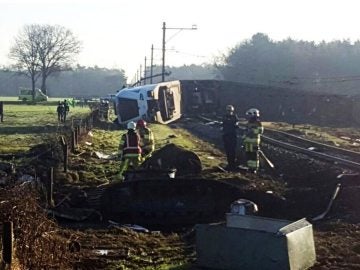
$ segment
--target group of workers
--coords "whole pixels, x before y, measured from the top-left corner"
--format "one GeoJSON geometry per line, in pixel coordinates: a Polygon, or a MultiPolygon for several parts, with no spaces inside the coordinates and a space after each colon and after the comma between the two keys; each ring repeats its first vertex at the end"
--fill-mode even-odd
{"type": "Polygon", "coordinates": [[[58,122],[60,122],[65,123],[67,115],[69,114],[70,108],[68,103],[66,99],[63,102],[61,101],[58,102],[57,111],[58,118],[58,122]]]}
{"type": "MultiPolygon", "coordinates": [[[[140,119],[136,123],[131,121],[127,123],[127,132],[122,135],[119,146],[119,151],[121,163],[120,167],[119,178],[123,181],[125,172],[130,166],[135,169],[145,160],[151,156],[155,148],[154,137],[153,133],[144,120],[140,119]]],[[[245,153],[246,165],[250,172],[257,173],[259,166],[259,157],[261,134],[263,134],[264,129],[260,120],[260,113],[258,109],[253,108],[246,111],[247,122],[245,129],[241,137],[241,147],[245,153]]],[[[230,105],[226,105],[226,113],[222,121],[223,140],[228,164],[227,169],[231,171],[236,169],[236,155],[238,144],[238,139],[239,119],[235,112],[234,106],[230,105]]]]}
{"type": "MultiPolygon", "coordinates": [[[[265,131],[260,120],[260,110],[253,108],[246,111],[247,122],[246,125],[245,130],[241,137],[241,144],[239,147],[243,148],[245,154],[246,164],[247,167],[250,172],[257,173],[259,166],[259,156],[261,135],[265,131]]],[[[227,169],[231,171],[236,169],[236,154],[238,145],[237,134],[239,120],[235,112],[234,106],[230,105],[226,105],[226,113],[223,119],[222,127],[223,133],[223,140],[228,164],[227,169]]]]}
{"type": "Polygon", "coordinates": [[[132,168],[136,168],[145,160],[150,157],[155,149],[155,144],[153,132],[151,130],[147,125],[146,121],[140,119],[136,123],[131,121],[127,123],[127,132],[122,135],[119,146],[119,153],[121,162],[119,176],[120,180],[123,180],[125,171],[131,166],[132,168]]]}

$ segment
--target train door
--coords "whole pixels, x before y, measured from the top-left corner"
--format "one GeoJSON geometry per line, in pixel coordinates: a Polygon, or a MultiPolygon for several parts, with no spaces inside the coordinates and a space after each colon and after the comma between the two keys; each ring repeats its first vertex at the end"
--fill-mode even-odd
{"type": "Polygon", "coordinates": [[[133,119],[134,118],[138,117],[139,115],[138,101],[136,99],[124,98],[118,98],[117,105],[117,110],[119,119],[121,122],[125,122],[133,119]]]}

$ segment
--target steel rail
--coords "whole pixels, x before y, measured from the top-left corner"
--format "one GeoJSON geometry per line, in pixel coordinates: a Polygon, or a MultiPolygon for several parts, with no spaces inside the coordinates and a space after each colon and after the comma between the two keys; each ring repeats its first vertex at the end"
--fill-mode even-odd
{"type": "Polygon", "coordinates": [[[317,152],[307,149],[294,145],[276,140],[269,137],[263,135],[262,137],[264,142],[274,145],[279,146],[286,149],[291,150],[311,156],[316,156],[316,157],[329,162],[337,162],[337,163],[350,168],[358,170],[360,169],[360,163],[348,160],[330,155],[323,153],[317,152]]]}
{"type": "Polygon", "coordinates": [[[349,156],[360,159],[360,152],[358,152],[342,148],[326,144],[320,142],[314,141],[304,138],[282,131],[279,131],[274,129],[268,128],[267,129],[266,127],[265,132],[272,132],[280,134],[285,136],[291,138],[308,143],[314,146],[316,146],[323,149],[328,149],[333,150],[344,155],[349,156]]]}

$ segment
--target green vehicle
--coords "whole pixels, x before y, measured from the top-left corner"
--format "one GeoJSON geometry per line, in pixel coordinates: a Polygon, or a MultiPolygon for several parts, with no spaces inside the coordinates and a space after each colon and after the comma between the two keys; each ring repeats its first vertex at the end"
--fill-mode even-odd
{"type": "MultiPolygon", "coordinates": [[[[19,93],[19,100],[26,101],[32,101],[32,90],[27,88],[20,88],[19,93]]],[[[35,101],[46,101],[48,100],[48,96],[43,93],[40,89],[36,88],[35,91],[35,101]]]]}

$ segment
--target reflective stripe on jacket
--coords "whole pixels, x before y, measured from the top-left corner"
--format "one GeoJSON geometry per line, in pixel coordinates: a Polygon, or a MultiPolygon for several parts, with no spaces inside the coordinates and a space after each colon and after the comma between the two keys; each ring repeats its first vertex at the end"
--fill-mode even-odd
{"type": "Polygon", "coordinates": [[[139,128],[140,144],[141,148],[150,151],[154,151],[155,147],[154,138],[153,132],[148,128],[141,128],[140,130],[139,128]]]}
{"type": "Polygon", "coordinates": [[[128,155],[137,155],[141,154],[140,141],[138,134],[132,131],[130,131],[127,133],[122,135],[121,140],[119,146],[119,150],[123,152],[122,153],[123,156],[128,155]]]}
{"type": "Polygon", "coordinates": [[[261,122],[259,121],[255,121],[253,122],[249,122],[247,125],[245,133],[243,137],[243,143],[245,146],[245,151],[248,149],[253,149],[253,145],[254,146],[258,147],[260,145],[261,135],[264,131],[264,129],[261,122]]]}

